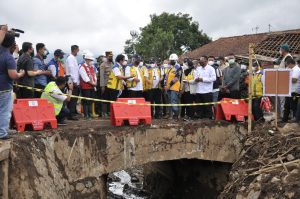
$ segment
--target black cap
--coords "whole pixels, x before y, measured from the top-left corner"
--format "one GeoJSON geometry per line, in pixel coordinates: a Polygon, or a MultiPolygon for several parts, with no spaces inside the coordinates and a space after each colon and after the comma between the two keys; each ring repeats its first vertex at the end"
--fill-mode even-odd
{"type": "Polygon", "coordinates": [[[65,53],[60,49],[58,49],[54,51],[54,56],[63,56],[65,53]]]}

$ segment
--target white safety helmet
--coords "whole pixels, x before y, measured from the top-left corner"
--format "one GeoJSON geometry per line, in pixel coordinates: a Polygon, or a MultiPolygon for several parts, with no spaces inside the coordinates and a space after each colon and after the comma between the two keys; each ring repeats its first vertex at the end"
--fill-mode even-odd
{"type": "Polygon", "coordinates": [[[94,55],[90,52],[86,52],[84,56],[84,59],[89,60],[95,61],[94,55]]]}
{"type": "Polygon", "coordinates": [[[176,54],[171,54],[169,58],[170,61],[177,61],[178,59],[178,55],[176,54]]]}

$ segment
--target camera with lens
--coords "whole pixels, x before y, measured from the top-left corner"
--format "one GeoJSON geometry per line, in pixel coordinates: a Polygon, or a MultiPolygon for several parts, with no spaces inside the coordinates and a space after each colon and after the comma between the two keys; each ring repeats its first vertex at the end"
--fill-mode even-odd
{"type": "MultiPolygon", "coordinates": [[[[20,33],[24,34],[25,32],[24,31],[20,29],[12,28],[12,29],[7,31],[7,33],[14,35],[14,37],[20,37],[20,33]]],[[[7,25],[0,25],[0,29],[2,29],[3,26],[6,26],[7,29],[7,25]]]]}

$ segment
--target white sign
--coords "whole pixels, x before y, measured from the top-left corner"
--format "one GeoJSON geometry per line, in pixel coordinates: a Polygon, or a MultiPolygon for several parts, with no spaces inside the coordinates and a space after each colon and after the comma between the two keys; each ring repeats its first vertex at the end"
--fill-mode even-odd
{"type": "Polygon", "coordinates": [[[30,107],[37,107],[38,105],[38,101],[28,101],[29,108],[30,107]]]}

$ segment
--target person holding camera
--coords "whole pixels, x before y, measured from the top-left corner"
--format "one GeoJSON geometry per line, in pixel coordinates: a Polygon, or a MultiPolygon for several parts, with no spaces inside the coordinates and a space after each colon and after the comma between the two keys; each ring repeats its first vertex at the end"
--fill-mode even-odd
{"type": "MultiPolygon", "coordinates": [[[[11,53],[10,54],[10,50],[15,44],[15,37],[13,34],[6,32],[1,42],[0,49],[0,139],[4,140],[10,138],[8,134],[9,125],[10,121],[13,102],[12,92],[13,88],[13,80],[19,79],[19,78],[23,77],[25,73],[23,69],[17,72],[17,68],[16,63],[11,53]]],[[[6,31],[2,30],[1,34],[6,31]]]]}
{"type": "Polygon", "coordinates": [[[69,117],[70,113],[70,111],[65,107],[64,102],[69,102],[71,98],[73,87],[73,86],[72,82],[68,82],[68,91],[67,95],[63,94],[63,92],[66,86],[67,82],[67,77],[57,77],[55,81],[48,83],[43,92],[41,98],[46,99],[51,103],[53,104],[58,125],[66,125],[65,120],[66,117],[69,117]]]}

